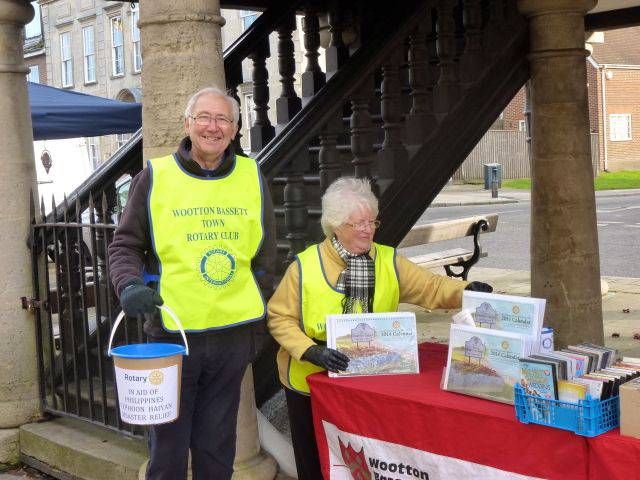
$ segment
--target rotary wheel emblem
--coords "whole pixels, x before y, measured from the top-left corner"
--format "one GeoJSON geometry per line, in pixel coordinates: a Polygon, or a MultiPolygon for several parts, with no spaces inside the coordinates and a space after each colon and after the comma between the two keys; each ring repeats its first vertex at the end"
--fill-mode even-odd
{"type": "Polygon", "coordinates": [[[236,267],[236,262],[234,257],[228,252],[222,249],[213,249],[205,253],[200,262],[200,271],[202,278],[212,285],[221,286],[226,284],[231,280],[235,273],[236,267]]]}
{"type": "Polygon", "coordinates": [[[162,371],[158,370],[155,370],[150,373],[149,378],[149,382],[153,385],[159,385],[163,382],[164,378],[164,375],[162,371]]]}

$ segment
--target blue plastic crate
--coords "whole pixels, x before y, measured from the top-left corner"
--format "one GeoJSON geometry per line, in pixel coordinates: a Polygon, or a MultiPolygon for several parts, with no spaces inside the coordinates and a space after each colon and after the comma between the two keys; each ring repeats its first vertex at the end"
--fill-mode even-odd
{"type": "Polygon", "coordinates": [[[619,395],[603,401],[592,399],[580,400],[578,404],[559,401],[526,394],[519,384],[515,385],[515,400],[516,416],[521,423],[533,423],[568,430],[582,436],[593,437],[619,426],[619,395]]]}

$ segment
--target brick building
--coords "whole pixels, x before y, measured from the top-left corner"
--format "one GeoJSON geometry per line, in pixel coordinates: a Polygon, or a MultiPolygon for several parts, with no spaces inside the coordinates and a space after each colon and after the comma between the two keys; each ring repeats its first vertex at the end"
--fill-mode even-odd
{"type": "MultiPolygon", "coordinates": [[[[589,105],[590,131],[598,135],[599,171],[612,171],[640,169],[640,27],[626,28],[592,33],[587,40],[587,47],[593,53],[586,59],[589,105]]],[[[524,88],[519,91],[494,125],[493,129],[516,130],[525,130],[524,120],[525,94],[524,88]]]]}
{"type": "Polygon", "coordinates": [[[590,107],[597,103],[600,166],[602,170],[612,171],[640,169],[640,26],[604,32],[604,41],[600,43],[593,43],[592,55],[588,58],[588,64],[596,71],[594,86],[590,93],[590,107]],[[597,102],[591,102],[592,97],[596,97],[597,102]]]}

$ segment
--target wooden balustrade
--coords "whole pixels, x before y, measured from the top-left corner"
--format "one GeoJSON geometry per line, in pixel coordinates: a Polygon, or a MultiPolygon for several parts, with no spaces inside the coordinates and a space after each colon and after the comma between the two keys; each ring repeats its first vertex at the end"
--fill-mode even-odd
{"type": "Polygon", "coordinates": [[[268,71],[266,67],[266,60],[270,55],[270,50],[267,36],[249,56],[253,63],[252,77],[253,85],[253,98],[255,114],[255,121],[250,130],[251,146],[251,153],[256,154],[275,136],[275,130],[270,121],[268,114],[269,91],[268,82],[268,71]]]}
{"type": "Polygon", "coordinates": [[[408,153],[402,141],[402,107],[401,94],[402,86],[399,75],[400,66],[404,63],[404,57],[403,44],[398,49],[386,59],[382,66],[381,99],[381,116],[383,121],[384,139],[381,150],[377,153],[377,170],[379,178],[391,182],[397,174],[402,174],[408,165],[408,153]]]}
{"type": "Polygon", "coordinates": [[[430,93],[428,98],[431,103],[431,110],[433,111],[435,88],[440,76],[438,51],[437,48],[437,9],[433,8],[430,11],[430,22],[427,22],[430,28],[427,34],[427,44],[429,72],[428,79],[428,89],[430,93]]]}
{"type": "Polygon", "coordinates": [[[350,118],[350,143],[353,156],[352,165],[354,169],[355,176],[359,178],[369,178],[372,182],[372,187],[377,194],[378,190],[377,184],[373,178],[372,169],[374,160],[372,134],[372,123],[370,111],[370,99],[373,88],[373,77],[361,82],[361,86],[351,100],[352,114],[350,118]]]}
{"type": "Polygon", "coordinates": [[[342,164],[337,146],[338,135],[343,131],[342,116],[342,111],[339,111],[322,129],[319,137],[320,147],[318,157],[319,161],[320,183],[322,193],[326,190],[328,186],[341,176],[342,164]]]}
{"type": "Polygon", "coordinates": [[[435,127],[436,121],[432,111],[432,93],[429,89],[429,81],[431,74],[426,36],[427,32],[427,22],[419,22],[417,26],[412,33],[409,40],[408,62],[409,70],[409,80],[411,103],[411,109],[406,116],[405,127],[405,138],[408,144],[418,144],[424,142],[435,127]]]}
{"type": "Polygon", "coordinates": [[[326,60],[326,74],[328,79],[345,64],[349,57],[348,49],[343,40],[342,34],[343,32],[343,9],[341,3],[334,0],[328,14],[328,18],[330,38],[330,43],[325,52],[326,60]]]}
{"type": "Polygon", "coordinates": [[[456,46],[455,39],[455,23],[453,12],[456,3],[455,0],[437,0],[437,36],[436,43],[439,60],[439,68],[440,74],[434,92],[434,112],[438,114],[445,114],[449,112],[458,99],[460,92],[457,65],[454,60],[455,50],[456,46]]]}
{"type": "Polygon", "coordinates": [[[301,108],[301,100],[298,96],[294,87],[295,59],[294,44],[292,38],[292,32],[296,29],[295,19],[295,15],[291,14],[278,28],[278,64],[280,76],[281,88],[281,92],[279,97],[276,101],[277,124],[275,132],[279,133],[301,108]]]}
{"type": "Polygon", "coordinates": [[[504,37],[503,33],[506,28],[505,17],[504,0],[488,0],[487,9],[487,18],[486,27],[484,30],[484,36],[483,40],[484,52],[487,55],[493,56],[497,55],[504,46],[504,37]]]}
{"type": "Polygon", "coordinates": [[[302,103],[303,107],[312,98],[313,98],[326,82],[326,75],[321,69],[318,60],[319,55],[318,51],[320,44],[319,25],[319,21],[316,10],[311,4],[307,4],[304,10],[303,27],[305,54],[307,64],[305,70],[301,76],[302,103]]]}
{"type": "Polygon", "coordinates": [[[465,85],[472,83],[475,79],[483,64],[482,35],[482,15],[481,0],[467,0],[464,2],[463,15],[463,19],[465,34],[465,48],[459,63],[460,80],[465,85]]]}
{"type": "Polygon", "coordinates": [[[291,171],[286,173],[286,184],[284,190],[284,199],[285,223],[287,232],[286,237],[289,242],[290,246],[285,262],[285,266],[291,263],[294,259],[296,254],[304,250],[306,243],[306,233],[308,222],[308,211],[306,203],[306,194],[303,174],[299,171],[291,171]]]}
{"type": "MultiPolygon", "coordinates": [[[[246,155],[241,145],[243,120],[242,115],[242,104],[238,92],[238,86],[242,81],[242,64],[239,62],[229,66],[226,73],[226,77],[228,94],[235,99],[240,107],[238,122],[238,131],[233,141],[234,150],[237,154],[245,156],[246,155]]],[[[247,130],[253,126],[247,125],[247,130]]]]}

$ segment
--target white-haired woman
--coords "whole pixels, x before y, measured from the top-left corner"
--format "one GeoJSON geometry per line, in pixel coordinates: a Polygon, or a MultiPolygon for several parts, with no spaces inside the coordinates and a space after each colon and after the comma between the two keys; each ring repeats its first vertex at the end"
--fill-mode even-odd
{"type": "Polygon", "coordinates": [[[322,199],[322,211],[321,224],[326,237],[322,243],[311,246],[297,256],[296,261],[290,265],[268,305],[268,324],[271,334],[281,346],[278,356],[280,379],[285,387],[293,444],[299,480],[322,480],[312,419],[308,384],[306,378],[309,374],[325,370],[337,371],[347,369],[349,360],[345,355],[326,346],[325,318],[327,314],[396,311],[399,302],[419,305],[425,308],[460,308],[464,288],[491,292],[491,286],[477,282],[469,283],[434,274],[417,266],[396,252],[394,248],[373,243],[373,236],[378,225],[378,202],[367,180],[352,178],[341,178],[328,187],[322,199]]]}

